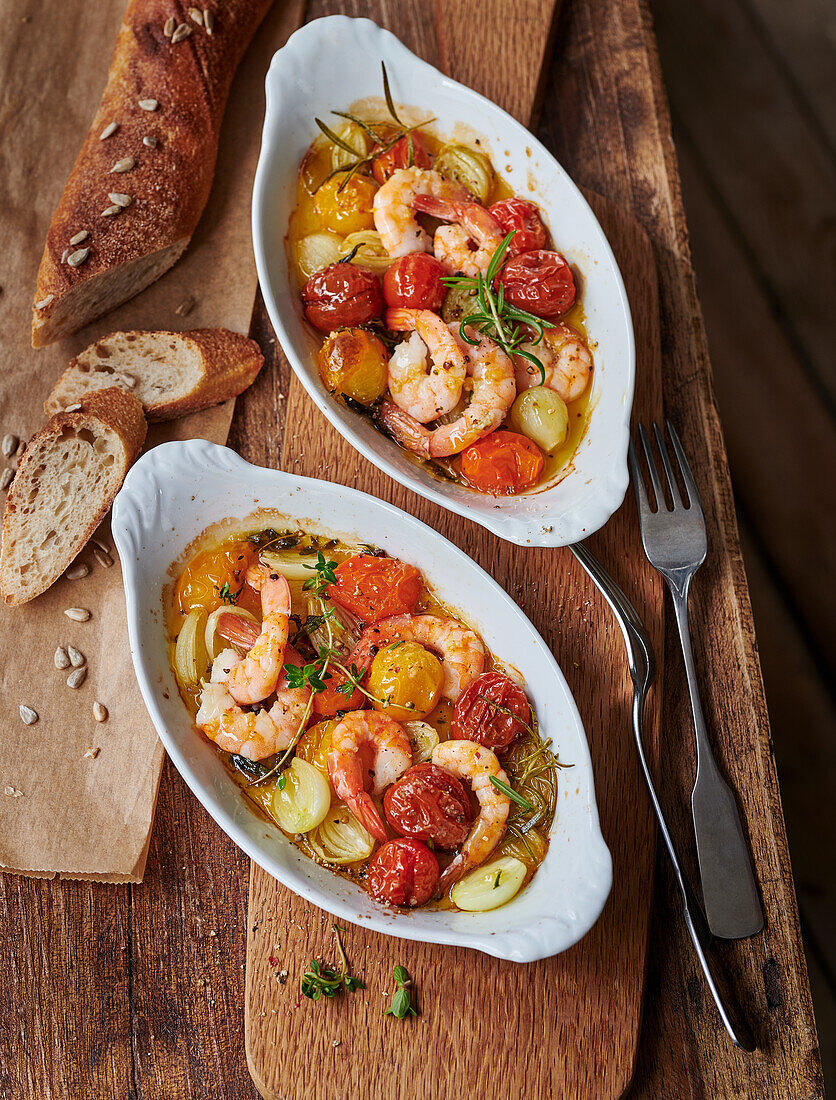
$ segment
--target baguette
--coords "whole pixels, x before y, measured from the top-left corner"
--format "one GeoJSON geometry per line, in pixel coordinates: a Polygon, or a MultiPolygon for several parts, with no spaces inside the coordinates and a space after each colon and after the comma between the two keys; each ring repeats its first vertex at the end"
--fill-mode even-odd
{"type": "Polygon", "coordinates": [[[168,420],[217,404],[236,396],[251,384],[263,364],[263,357],[257,344],[242,335],[222,329],[205,329],[188,332],[117,332],[101,339],[73,359],[45,402],[45,412],[50,416],[77,402],[86,393],[115,386],[133,393],[142,404],[148,421],[168,420]]]}
{"type": "Polygon", "coordinates": [[[185,14],[187,8],[167,0],[131,0],[121,26],[101,105],[68,180],[50,225],[38,274],[33,310],[32,345],[39,348],[75,331],[136,295],[173,265],[187,247],[208,198],[214,172],[220,126],[232,78],[245,49],[273,0],[204,0],[199,9],[210,13],[208,26],[203,14],[199,23],[185,14]]]}
{"type": "Polygon", "coordinates": [[[0,594],[7,604],[16,606],[29,601],[47,589],[66,570],[100,524],[145,440],[146,424],[140,402],[131,394],[113,388],[86,395],[79,411],[59,413],[50,419],[29,442],[9,491],[3,520],[0,556],[0,594]]]}

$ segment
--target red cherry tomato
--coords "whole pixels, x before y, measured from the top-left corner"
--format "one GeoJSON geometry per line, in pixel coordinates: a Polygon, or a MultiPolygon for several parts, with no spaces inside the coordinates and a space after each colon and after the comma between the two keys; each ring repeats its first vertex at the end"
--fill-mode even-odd
{"type": "Polygon", "coordinates": [[[497,430],[469,447],[461,455],[461,472],[470,485],[480,491],[497,495],[512,495],[533,486],[537,481],[544,467],[544,459],[537,445],[525,436],[505,430],[497,430]]]}
{"type": "Polygon", "coordinates": [[[335,571],[336,583],[328,586],[328,596],[366,623],[374,623],[389,617],[413,612],[423,589],[423,577],[418,569],[395,558],[381,557],[360,554],[353,557],[340,564],[335,571]]]}
{"type": "Polygon", "coordinates": [[[328,332],[341,327],[358,325],[379,318],[382,312],[383,300],[379,279],[372,271],[344,262],[337,262],[311,276],[304,285],[301,293],[305,315],[309,322],[322,331],[328,332]]]}
{"type": "Polygon", "coordinates": [[[489,207],[489,211],[499,223],[504,233],[515,232],[507,248],[507,255],[511,256],[543,249],[547,240],[547,231],[541,219],[538,207],[532,202],[517,198],[510,198],[496,202],[489,207]]]}
{"type": "Polygon", "coordinates": [[[572,270],[562,255],[556,252],[539,250],[524,253],[513,258],[506,264],[497,277],[497,282],[504,287],[506,299],[512,304],[539,317],[547,318],[565,314],[574,304],[576,296],[576,287],[572,270]]]}
{"type": "Polygon", "coordinates": [[[498,672],[486,672],[475,679],[460,696],[455,708],[452,720],[452,731],[455,738],[474,741],[495,751],[500,751],[508,747],[524,730],[530,715],[528,700],[523,689],[508,677],[498,672]],[[496,703],[496,708],[486,699],[496,703]]]}
{"type": "Polygon", "coordinates": [[[449,274],[439,260],[426,253],[414,252],[395,260],[386,271],[383,278],[383,294],[385,303],[388,308],[404,308],[425,309],[438,313],[448,290],[441,280],[449,274]]]}
{"type": "Polygon", "coordinates": [[[451,850],[461,845],[469,833],[472,814],[468,796],[461,782],[452,774],[429,762],[414,765],[394,784],[387,790],[384,799],[384,812],[389,823],[398,834],[424,841],[432,841],[438,848],[451,850]]]}
{"type": "Polygon", "coordinates": [[[439,867],[436,857],[424,843],[411,838],[386,841],[369,861],[367,872],[367,881],[369,892],[375,899],[389,905],[415,907],[423,904],[430,899],[439,877],[439,867]]]}
{"type": "Polygon", "coordinates": [[[369,705],[369,699],[357,688],[347,695],[336,690],[347,682],[346,675],[331,667],[331,678],[325,681],[326,686],[324,690],[313,695],[312,712],[316,721],[334,717],[339,712],[343,712],[366,709],[369,705]]]}
{"type": "Polygon", "coordinates": [[[372,167],[373,174],[378,183],[383,184],[389,179],[395,170],[413,166],[424,169],[431,168],[431,157],[424,143],[423,136],[420,131],[416,130],[411,133],[412,143],[412,156],[410,160],[410,147],[409,134],[402,137],[389,149],[375,158],[372,167]]]}

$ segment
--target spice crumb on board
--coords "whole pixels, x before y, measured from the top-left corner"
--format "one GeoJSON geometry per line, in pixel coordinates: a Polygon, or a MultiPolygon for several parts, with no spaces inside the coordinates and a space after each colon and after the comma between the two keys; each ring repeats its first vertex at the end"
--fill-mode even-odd
{"type": "Polygon", "coordinates": [[[91,758],[95,759],[99,755],[100,751],[100,747],[96,747],[88,746],[85,750],[83,757],[86,758],[91,758]]]}
{"type": "Polygon", "coordinates": [[[16,798],[23,797],[23,792],[15,787],[9,785],[4,787],[3,791],[4,795],[16,798]]]}

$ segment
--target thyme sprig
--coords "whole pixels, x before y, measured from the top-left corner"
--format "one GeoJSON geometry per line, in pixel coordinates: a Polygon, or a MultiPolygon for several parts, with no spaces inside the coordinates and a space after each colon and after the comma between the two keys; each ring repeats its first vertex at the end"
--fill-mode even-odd
{"type": "Polygon", "coordinates": [[[334,998],[344,987],[349,993],[364,987],[363,982],[351,974],[346,954],[340,936],[340,926],[332,924],[340,959],[340,970],[338,971],[315,959],[311,960],[309,970],[305,972],[301,980],[301,993],[306,997],[315,1001],[321,997],[334,998]]]}
{"type": "Polygon", "coordinates": [[[372,150],[365,156],[358,155],[358,151],[318,118],[313,119],[321,132],[335,145],[355,158],[347,164],[336,168],[329,172],[317,186],[315,192],[338,174],[345,173],[345,177],[337,188],[338,193],[342,191],[356,172],[393,148],[402,138],[407,137],[408,145],[407,167],[413,167],[415,149],[413,136],[413,131],[434,121],[434,116],[419,123],[408,125],[401,120],[395,109],[385,64],[381,61],[384,95],[389,113],[397,128],[395,134],[387,137],[374,129],[373,125],[348,112],[332,110],[331,113],[348,120],[359,126],[373,142],[372,150]]]}
{"type": "Polygon", "coordinates": [[[509,355],[519,355],[533,363],[540,372],[540,385],[545,383],[545,368],[540,359],[531,352],[521,349],[521,345],[526,342],[536,345],[542,342],[545,328],[554,328],[553,324],[513,305],[506,301],[503,284],[499,284],[498,290],[494,291],[494,281],[499,271],[505,254],[514,235],[514,231],[507,234],[494,253],[485,273],[479,273],[476,277],[462,276],[446,276],[441,281],[449,288],[460,287],[473,294],[478,309],[462,318],[459,327],[460,336],[467,343],[474,346],[479,342],[467,334],[466,327],[470,326],[494,340],[509,355]],[[521,325],[530,326],[536,333],[532,340],[529,334],[521,325]]]}

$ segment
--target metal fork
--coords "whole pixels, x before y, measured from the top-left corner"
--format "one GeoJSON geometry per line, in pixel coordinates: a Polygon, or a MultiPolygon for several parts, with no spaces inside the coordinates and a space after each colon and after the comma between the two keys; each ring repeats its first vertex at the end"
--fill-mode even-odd
{"type": "Polygon", "coordinates": [[[682,902],[685,922],[711,994],[728,1034],[741,1049],[750,1052],[756,1049],[756,1042],[749,1027],[729,989],[728,984],[712,952],[711,935],[699,904],[688,882],[656,789],[646,756],[643,741],[643,722],[645,701],[655,676],[654,655],[648,634],[638,614],[624,593],[602,565],[581,542],[568,547],[605,597],[621,629],[627,650],[629,667],[634,689],[632,713],[633,730],[641,766],[662,837],[671,862],[682,902]]]}
{"type": "Polygon", "coordinates": [[[725,939],[745,938],[762,930],[763,916],[752,864],[734,794],[722,776],[713,755],[704,720],[689,629],[688,600],[691,579],[705,559],[707,547],[706,529],[697,486],[675,429],[668,420],[667,426],[688,501],[683,502],[663,434],[654,422],[653,430],[665,478],[663,483],[645,426],[638,426],[656,505],[651,507],[635,448],[630,441],[629,458],[637,500],[642,541],[648,561],[664,576],[670,590],[683,653],[696,737],[697,769],[691,800],[692,813],[705,913],[712,934],[725,939]],[[666,488],[672,507],[666,503],[666,488]]]}

